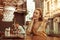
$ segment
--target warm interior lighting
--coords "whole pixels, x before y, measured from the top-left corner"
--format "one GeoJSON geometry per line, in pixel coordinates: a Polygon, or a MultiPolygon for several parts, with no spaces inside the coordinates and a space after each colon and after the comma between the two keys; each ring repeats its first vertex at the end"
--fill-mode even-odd
{"type": "Polygon", "coordinates": [[[2,21],[9,22],[13,21],[14,15],[15,7],[9,6],[5,6],[4,8],[3,17],[2,21]]]}
{"type": "Polygon", "coordinates": [[[18,0],[17,5],[21,5],[25,2],[23,0],[18,0]]]}
{"type": "Polygon", "coordinates": [[[51,6],[52,11],[53,10],[55,10],[55,5],[53,3],[51,6]]]}
{"type": "Polygon", "coordinates": [[[35,2],[32,0],[27,0],[27,11],[28,13],[26,17],[26,21],[30,21],[32,19],[30,19],[33,15],[33,13],[35,9],[35,2]]]}
{"type": "MultiPolygon", "coordinates": [[[[49,12],[50,17],[51,17],[56,14],[59,13],[60,13],[60,0],[46,0],[48,1],[44,1],[44,10],[43,14],[44,12],[44,17],[47,16],[46,14],[49,12]],[[49,5],[48,3],[49,1],[49,5]],[[48,5],[50,6],[47,6],[48,5]],[[49,9],[49,10],[48,11],[48,9],[49,9]]],[[[46,17],[46,18],[47,18],[48,17],[46,17]]]]}
{"type": "Polygon", "coordinates": [[[60,0],[58,0],[57,3],[57,8],[60,8],[60,0]]]}

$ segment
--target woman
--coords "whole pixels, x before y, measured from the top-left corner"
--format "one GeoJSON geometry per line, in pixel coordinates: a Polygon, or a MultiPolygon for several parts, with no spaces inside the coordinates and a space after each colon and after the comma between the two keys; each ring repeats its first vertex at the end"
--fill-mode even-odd
{"type": "Polygon", "coordinates": [[[47,40],[47,37],[45,33],[46,25],[46,23],[44,19],[43,21],[42,10],[38,8],[34,11],[33,16],[31,23],[30,23],[28,28],[26,30],[26,40],[47,40]]]}

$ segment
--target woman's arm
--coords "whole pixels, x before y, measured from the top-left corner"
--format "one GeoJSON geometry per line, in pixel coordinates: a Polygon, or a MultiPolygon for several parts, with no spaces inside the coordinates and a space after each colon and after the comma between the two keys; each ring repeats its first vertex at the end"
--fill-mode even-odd
{"type": "Polygon", "coordinates": [[[33,22],[35,21],[31,21],[27,29],[26,30],[26,34],[30,34],[32,30],[33,22]]]}

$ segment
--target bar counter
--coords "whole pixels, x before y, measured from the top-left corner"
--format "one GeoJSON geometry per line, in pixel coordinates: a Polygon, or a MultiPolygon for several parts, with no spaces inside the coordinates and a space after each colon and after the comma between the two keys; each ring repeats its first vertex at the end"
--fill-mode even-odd
{"type": "Polygon", "coordinates": [[[0,39],[1,40],[24,40],[24,37],[21,37],[21,35],[15,36],[17,35],[11,35],[13,36],[9,35],[11,36],[6,36],[3,34],[1,34],[0,39]]]}
{"type": "Polygon", "coordinates": [[[14,36],[8,36],[10,37],[5,36],[1,36],[0,39],[1,40],[23,40],[25,39],[20,37],[14,36]]]}

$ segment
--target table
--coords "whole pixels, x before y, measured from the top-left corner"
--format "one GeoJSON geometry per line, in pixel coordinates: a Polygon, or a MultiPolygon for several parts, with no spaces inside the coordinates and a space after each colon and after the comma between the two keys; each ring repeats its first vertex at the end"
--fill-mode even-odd
{"type": "Polygon", "coordinates": [[[3,36],[1,38],[0,36],[0,40],[24,40],[24,38],[17,37],[17,36],[14,37],[10,36],[12,37],[3,36]]]}

